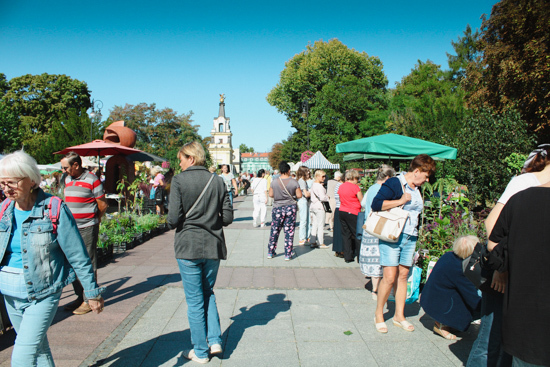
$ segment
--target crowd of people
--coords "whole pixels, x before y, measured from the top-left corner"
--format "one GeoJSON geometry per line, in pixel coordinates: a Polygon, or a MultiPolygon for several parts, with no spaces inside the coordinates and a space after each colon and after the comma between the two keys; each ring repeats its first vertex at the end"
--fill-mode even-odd
{"type": "MultiPolygon", "coordinates": [[[[375,331],[389,333],[385,308],[392,291],[395,303],[392,325],[407,332],[415,332],[415,326],[405,318],[407,284],[417,245],[420,218],[424,205],[421,188],[435,172],[435,161],[425,153],[414,157],[405,173],[383,164],[377,171],[374,184],[363,194],[357,170],[337,171],[329,181],[324,170],[311,171],[303,166],[293,175],[288,164],[283,161],[273,174],[263,169],[252,175],[245,173],[235,177],[226,164],[218,175],[205,167],[205,153],[199,141],[183,145],[178,154],[182,173],[168,179],[159,167],[151,167],[149,181],[151,198],[163,197],[156,202],[159,215],[168,203],[167,225],[175,230],[174,247],[186,298],[193,349],[184,351],[182,356],[199,363],[208,363],[210,356],[223,352],[221,330],[214,289],[220,262],[228,257],[223,228],[233,222],[233,198],[253,192],[253,227],[266,227],[267,205],[272,207],[267,259],[275,258],[280,232],[284,231],[284,260],[289,261],[295,257],[294,238],[297,219],[300,223],[298,245],[324,249],[331,247],[325,240],[325,230],[332,231],[332,250],[346,262],[359,262],[360,271],[371,280],[372,298],[377,301],[373,317],[375,331]],[[364,226],[370,213],[399,208],[407,213],[404,227],[395,242],[380,239],[364,226]]],[[[550,202],[550,145],[541,145],[528,157],[521,175],[513,178],[485,222],[489,241],[483,256],[485,267],[491,269],[490,287],[480,291],[464,274],[464,265],[482,241],[473,235],[457,237],[451,250],[437,261],[423,289],[419,304],[434,321],[433,331],[447,340],[456,340],[458,334],[480,319],[479,333],[470,353],[467,366],[550,366],[550,357],[544,338],[548,324],[545,317],[550,306],[547,297],[549,247],[545,243],[548,233],[546,217],[550,202]]],[[[13,366],[54,365],[48,344],[47,331],[56,313],[63,287],[73,282],[76,299],[64,307],[77,315],[102,311],[104,287],[98,286],[95,253],[99,224],[107,206],[101,179],[83,166],[78,154],[71,152],[61,159],[63,174],[58,181],[64,192],[64,201],[45,192],[43,182],[35,160],[22,150],[0,159],[0,188],[6,197],[0,209],[0,287],[9,317],[17,333],[12,358],[13,366]]]]}

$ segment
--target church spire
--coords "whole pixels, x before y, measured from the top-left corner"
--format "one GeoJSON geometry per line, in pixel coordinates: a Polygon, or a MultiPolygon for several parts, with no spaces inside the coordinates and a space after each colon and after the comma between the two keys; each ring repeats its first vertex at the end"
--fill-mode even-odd
{"type": "Polygon", "coordinates": [[[225,94],[220,94],[219,112],[219,113],[218,117],[222,117],[225,118],[225,104],[224,102],[225,98],[225,94]]]}

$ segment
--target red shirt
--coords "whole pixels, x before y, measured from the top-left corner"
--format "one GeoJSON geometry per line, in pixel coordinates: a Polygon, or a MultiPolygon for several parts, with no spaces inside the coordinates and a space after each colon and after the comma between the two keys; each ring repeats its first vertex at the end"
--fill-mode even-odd
{"type": "Polygon", "coordinates": [[[361,204],[358,198],[357,199],[357,194],[360,190],[359,186],[348,181],[339,186],[338,193],[340,200],[340,205],[339,212],[347,212],[356,215],[360,212],[361,208],[361,204]]]}

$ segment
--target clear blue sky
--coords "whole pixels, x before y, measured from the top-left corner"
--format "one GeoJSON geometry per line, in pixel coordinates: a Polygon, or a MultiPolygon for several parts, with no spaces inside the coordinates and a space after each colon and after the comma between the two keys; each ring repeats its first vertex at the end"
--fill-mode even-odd
{"type": "Polygon", "coordinates": [[[169,107],[180,113],[193,112],[194,123],[200,126],[199,134],[204,137],[209,135],[218,111],[219,93],[226,94],[226,116],[231,118],[234,148],[243,142],[257,151],[269,151],[273,144],[286,138],[292,130],[290,123],[266,102],[266,96],[277,83],[285,62],[305,49],[308,43],[336,38],[349,47],[381,58],[391,88],[412,70],[418,59],[425,61],[429,59],[447,68],[446,52],[453,52],[451,41],[460,37],[468,24],[479,29],[482,13],[489,15],[496,0],[426,1],[395,0],[391,1],[295,1],[282,0],[273,2],[257,1],[150,1],[18,1],[0,0],[0,69],[9,79],[26,74],[64,74],[87,83],[93,97],[104,102],[102,113],[105,118],[114,105],[154,103],[160,108],[169,107]]]}

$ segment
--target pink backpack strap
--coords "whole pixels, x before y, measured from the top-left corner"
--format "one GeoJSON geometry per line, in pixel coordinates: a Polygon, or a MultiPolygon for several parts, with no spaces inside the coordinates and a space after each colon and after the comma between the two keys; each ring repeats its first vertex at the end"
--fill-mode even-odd
{"type": "Polygon", "coordinates": [[[10,205],[11,201],[10,199],[6,199],[1,203],[0,210],[0,221],[3,217],[4,213],[8,207],[10,205]]]}
{"type": "Polygon", "coordinates": [[[60,210],[62,200],[59,197],[53,196],[49,198],[49,202],[47,205],[49,217],[52,223],[53,227],[53,233],[57,235],[57,227],[59,222],[60,210]]]}

